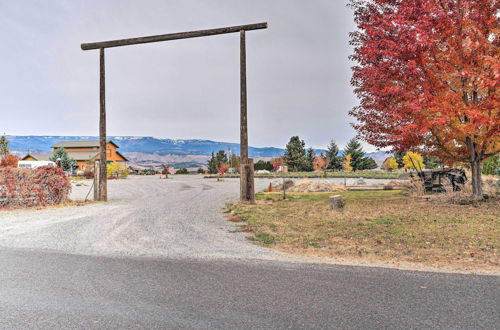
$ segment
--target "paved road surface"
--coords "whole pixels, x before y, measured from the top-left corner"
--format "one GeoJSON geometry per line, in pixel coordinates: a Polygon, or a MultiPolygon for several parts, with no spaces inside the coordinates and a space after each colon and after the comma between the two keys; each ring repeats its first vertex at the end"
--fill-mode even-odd
{"type": "Polygon", "coordinates": [[[500,322],[499,312],[500,280],[496,277],[415,272],[359,267],[296,264],[251,260],[246,261],[131,258],[111,258],[1,249],[0,257],[0,328],[77,329],[101,328],[106,329],[295,329],[421,329],[430,328],[453,329],[497,329],[500,322]]]}
{"type": "MultiPolygon", "coordinates": [[[[412,328],[495,329],[500,323],[500,277],[416,272],[376,268],[290,263],[284,256],[249,244],[241,233],[231,233],[236,226],[225,221],[220,212],[225,202],[237,199],[238,185],[236,180],[217,182],[185,177],[166,181],[155,178],[135,178],[110,183],[111,203],[82,207],[33,211],[0,212],[0,329],[147,329],[304,329],[314,328],[369,329],[379,328],[400,329],[412,328]]],[[[77,187],[75,194],[81,197],[87,187],[77,187]]]]}

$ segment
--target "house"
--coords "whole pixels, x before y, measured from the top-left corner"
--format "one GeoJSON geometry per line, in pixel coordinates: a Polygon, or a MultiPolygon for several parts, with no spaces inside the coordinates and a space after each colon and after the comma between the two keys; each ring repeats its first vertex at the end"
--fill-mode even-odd
{"type": "MultiPolygon", "coordinates": [[[[68,153],[69,157],[73,158],[76,162],[77,166],[76,171],[84,171],[88,169],[92,169],[94,161],[100,159],[100,144],[98,140],[93,141],[66,141],[60,142],[50,147],[55,151],[62,148],[68,153]]],[[[129,160],[116,150],[120,147],[117,144],[110,140],[106,143],[106,153],[107,163],[119,162],[125,164],[129,160]]],[[[27,160],[36,161],[47,160],[52,154],[29,154],[21,160],[27,160]]]]}

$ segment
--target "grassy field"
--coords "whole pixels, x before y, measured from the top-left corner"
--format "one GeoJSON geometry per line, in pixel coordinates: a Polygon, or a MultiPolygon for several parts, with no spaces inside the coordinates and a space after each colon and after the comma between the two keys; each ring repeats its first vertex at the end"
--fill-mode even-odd
{"type": "Polygon", "coordinates": [[[333,193],[300,193],[288,194],[289,200],[283,201],[280,193],[262,193],[257,195],[258,201],[257,205],[232,204],[227,206],[232,212],[231,221],[245,221],[241,230],[255,234],[249,237],[257,243],[273,249],[290,253],[354,261],[453,268],[464,270],[500,271],[500,201],[492,200],[475,205],[457,205],[446,203],[425,201],[419,198],[409,196],[401,191],[346,191],[337,193],[342,195],[346,203],[344,211],[332,211],[329,206],[329,197],[333,193]]]}
{"type": "MultiPolygon", "coordinates": [[[[360,178],[360,177],[368,179],[398,179],[405,175],[405,173],[397,172],[374,171],[370,171],[366,171],[346,172],[326,172],[326,177],[329,178],[360,178]]],[[[325,177],[325,172],[289,172],[284,174],[285,178],[318,178],[325,177]]],[[[283,173],[270,173],[268,174],[255,174],[255,178],[283,178],[283,173]]],[[[225,174],[224,177],[227,178],[239,178],[239,174],[225,174]]],[[[218,176],[214,174],[205,176],[205,178],[215,178],[218,176]]]]}

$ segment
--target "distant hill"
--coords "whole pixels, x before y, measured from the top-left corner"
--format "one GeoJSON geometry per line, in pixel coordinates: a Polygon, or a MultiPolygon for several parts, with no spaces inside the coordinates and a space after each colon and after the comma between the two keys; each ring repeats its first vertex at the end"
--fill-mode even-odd
{"type": "MultiPolygon", "coordinates": [[[[127,153],[141,153],[161,155],[208,155],[219,150],[230,150],[236,154],[239,154],[239,143],[219,142],[208,140],[191,139],[187,140],[162,139],[150,137],[110,136],[108,138],[116,142],[120,147],[120,152],[127,153]]],[[[8,136],[10,147],[13,151],[38,153],[49,152],[52,150],[50,147],[60,141],[88,140],[97,140],[99,137],[91,136],[8,136]]],[[[249,146],[249,153],[250,157],[276,157],[283,154],[284,149],[269,147],[258,148],[249,146]]],[[[324,150],[318,150],[318,152],[324,152],[324,150]]]]}
{"type": "MultiPolygon", "coordinates": [[[[212,140],[186,139],[162,139],[151,137],[111,136],[109,138],[118,144],[122,153],[135,163],[144,163],[148,162],[159,163],[166,162],[181,163],[186,162],[204,165],[212,152],[216,152],[220,150],[230,150],[234,153],[239,155],[239,144],[235,143],[211,141],[212,140]]],[[[20,155],[28,153],[44,153],[52,151],[51,146],[62,141],[87,140],[98,140],[97,136],[7,136],[9,141],[11,150],[20,155]]],[[[263,147],[259,148],[249,146],[249,156],[255,158],[266,158],[277,157],[283,155],[285,149],[272,147],[263,147]]],[[[380,164],[386,157],[384,152],[377,152],[373,153],[368,153],[367,156],[374,158],[376,162],[380,164]]],[[[316,153],[326,152],[326,150],[320,149],[316,149],[316,153]]]]}

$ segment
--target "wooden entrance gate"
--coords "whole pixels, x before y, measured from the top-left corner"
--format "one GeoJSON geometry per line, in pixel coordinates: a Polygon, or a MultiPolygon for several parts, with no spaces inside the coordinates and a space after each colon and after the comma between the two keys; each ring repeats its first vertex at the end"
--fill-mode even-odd
{"type": "Polygon", "coordinates": [[[246,73],[246,46],[245,35],[246,31],[261,29],[267,29],[267,23],[258,23],[254,24],[226,27],[213,29],[184,32],[126,39],[81,44],[81,50],[87,50],[100,49],[100,115],[99,124],[100,146],[100,154],[98,187],[94,187],[96,190],[94,195],[96,200],[103,201],[107,201],[106,150],[106,114],[105,91],[105,48],[126,46],[147,43],[176,40],[181,39],[201,37],[240,32],[240,155],[241,159],[240,178],[240,200],[243,202],[255,203],[253,167],[253,160],[248,158],[247,102],[246,73]]]}

